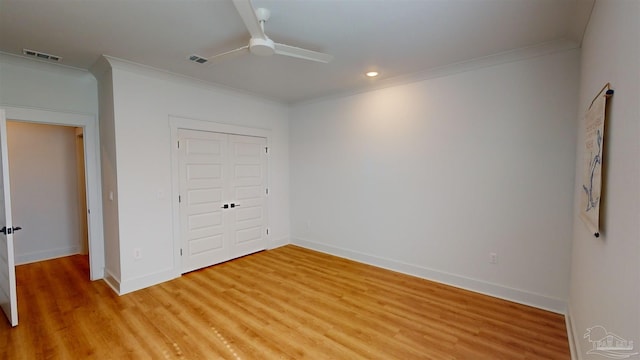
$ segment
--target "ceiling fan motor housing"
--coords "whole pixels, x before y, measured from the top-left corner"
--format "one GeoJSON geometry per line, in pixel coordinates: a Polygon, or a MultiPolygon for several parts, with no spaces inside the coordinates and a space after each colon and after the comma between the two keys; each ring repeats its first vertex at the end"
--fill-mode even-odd
{"type": "MultiPolygon", "coordinates": [[[[264,29],[266,21],[270,18],[270,10],[263,8],[254,9],[250,0],[233,0],[233,3],[244,23],[251,37],[248,45],[204,59],[205,61],[219,59],[233,55],[249,52],[253,54],[265,57],[276,54],[301,59],[325,63],[331,61],[333,57],[327,54],[279,43],[274,43],[266,34],[264,29]]],[[[197,58],[192,60],[197,61],[197,58]]]]}
{"type": "Polygon", "coordinates": [[[275,46],[272,40],[268,38],[264,39],[260,38],[251,38],[249,45],[249,49],[252,54],[263,56],[269,56],[274,54],[275,50],[275,46]]]}

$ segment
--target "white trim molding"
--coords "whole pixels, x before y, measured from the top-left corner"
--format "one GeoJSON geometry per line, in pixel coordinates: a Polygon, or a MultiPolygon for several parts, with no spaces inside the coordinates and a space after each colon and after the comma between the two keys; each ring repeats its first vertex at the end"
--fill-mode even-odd
{"type": "Polygon", "coordinates": [[[73,246],[71,247],[61,248],[48,250],[44,251],[40,251],[32,252],[15,256],[15,265],[22,265],[37,262],[63,257],[74,255],[80,253],[80,246],[73,246]]]}
{"type": "MultiPolygon", "coordinates": [[[[240,135],[261,137],[266,138],[267,143],[267,147],[271,147],[271,130],[267,129],[248,127],[203,120],[193,119],[179,116],[169,115],[169,123],[171,135],[171,141],[172,205],[172,210],[174,257],[174,262],[173,277],[178,277],[182,275],[182,261],[180,253],[181,246],[180,231],[180,218],[178,198],[180,191],[180,187],[178,153],[176,146],[179,138],[178,133],[178,129],[184,129],[222,133],[240,135]]],[[[278,246],[281,241],[274,245],[273,241],[269,235],[267,235],[267,248],[273,248],[278,246]]],[[[267,195],[267,225],[269,222],[268,214],[273,210],[270,208],[272,204],[267,195]]],[[[267,187],[269,187],[271,172],[268,159],[267,162],[267,187]]]]}
{"type": "Polygon", "coordinates": [[[582,357],[579,351],[580,347],[580,342],[582,338],[578,336],[581,334],[576,331],[574,323],[571,316],[571,306],[567,304],[567,308],[565,316],[565,321],[567,330],[567,334],[569,345],[570,352],[572,360],[581,360],[582,357]]]}
{"type": "Polygon", "coordinates": [[[87,216],[89,243],[90,280],[103,279],[105,263],[102,208],[100,155],[99,150],[99,133],[97,120],[95,115],[63,112],[54,110],[38,109],[22,107],[4,106],[0,103],[0,108],[5,108],[7,120],[44,124],[82,127],[84,132],[85,160],[85,184],[87,192],[87,206],[88,212],[87,216]]]}

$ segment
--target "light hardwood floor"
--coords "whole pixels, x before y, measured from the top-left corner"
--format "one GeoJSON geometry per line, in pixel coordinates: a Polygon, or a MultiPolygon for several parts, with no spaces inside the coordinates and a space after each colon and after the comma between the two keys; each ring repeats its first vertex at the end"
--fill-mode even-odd
{"type": "Polygon", "coordinates": [[[259,253],[187,274],[178,279],[119,297],[103,281],[89,282],[86,256],[74,256],[17,267],[20,325],[12,330],[6,321],[0,321],[0,359],[280,359],[570,359],[564,318],[560,315],[358,263],[290,245],[259,253]]]}

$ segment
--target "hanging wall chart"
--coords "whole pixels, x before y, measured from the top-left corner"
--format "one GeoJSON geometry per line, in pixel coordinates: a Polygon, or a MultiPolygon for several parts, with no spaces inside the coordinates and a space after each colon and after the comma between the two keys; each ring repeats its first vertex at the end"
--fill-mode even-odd
{"type": "Polygon", "coordinates": [[[585,115],[584,157],[584,168],[581,188],[580,217],[594,236],[599,237],[600,233],[600,206],[602,190],[602,175],[606,107],[607,99],[613,95],[613,90],[609,89],[611,84],[607,83],[593,100],[585,115]]]}

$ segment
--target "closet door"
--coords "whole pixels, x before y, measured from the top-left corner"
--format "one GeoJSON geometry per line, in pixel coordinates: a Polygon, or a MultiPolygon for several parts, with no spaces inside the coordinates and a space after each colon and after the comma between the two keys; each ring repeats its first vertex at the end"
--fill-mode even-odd
{"type": "Polygon", "coordinates": [[[179,133],[180,203],[180,216],[182,264],[182,272],[184,273],[228,260],[231,254],[228,238],[228,213],[223,212],[224,200],[228,198],[229,176],[226,168],[228,143],[228,136],[224,134],[202,131],[186,130],[179,129],[179,133]]]}
{"type": "Polygon", "coordinates": [[[232,257],[240,257],[266,248],[266,194],[267,182],[266,139],[257,137],[229,135],[229,153],[231,202],[235,206],[228,210],[231,241],[232,257]]]}
{"type": "Polygon", "coordinates": [[[266,245],[266,191],[267,179],[266,138],[226,134],[212,132],[180,129],[178,133],[179,140],[178,157],[180,173],[180,200],[179,204],[182,264],[183,273],[209,266],[265,249],[266,245]]]}

